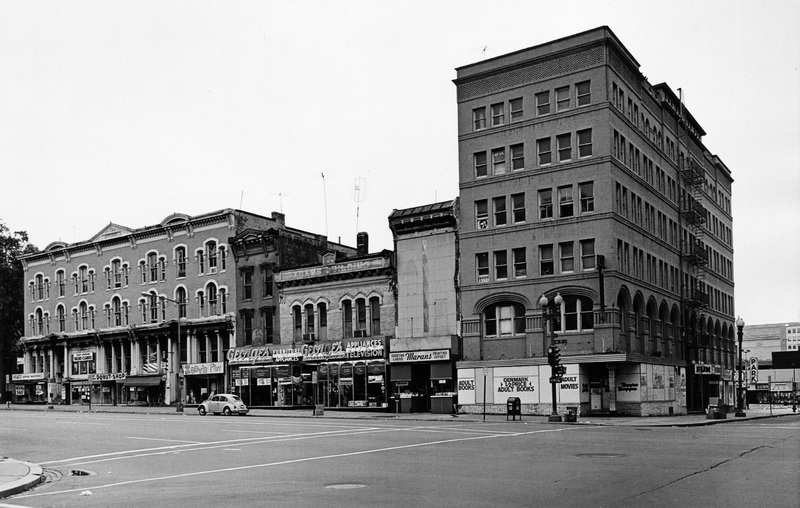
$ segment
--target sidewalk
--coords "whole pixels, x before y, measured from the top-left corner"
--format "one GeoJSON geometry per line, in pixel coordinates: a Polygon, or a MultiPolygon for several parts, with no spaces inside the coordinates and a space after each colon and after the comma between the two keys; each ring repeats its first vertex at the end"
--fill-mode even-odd
{"type": "MultiPolygon", "coordinates": [[[[564,423],[568,425],[622,426],[639,427],[683,427],[702,426],[795,415],[800,417],[800,413],[793,412],[791,406],[782,406],[752,405],[750,409],[745,410],[746,416],[736,418],[733,413],[727,414],[725,419],[707,419],[705,414],[673,416],[637,417],[625,416],[579,416],[576,423],[564,423]]],[[[424,413],[405,414],[325,410],[323,416],[315,416],[312,409],[279,410],[275,409],[251,409],[249,416],[262,417],[292,417],[297,418],[370,420],[391,421],[446,421],[477,424],[488,423],[498,424],[507,421],[510,425],[520,422],[519,416],[516,421],[508,420],[505,414],[470,414],[444,415],[424,413]]],[[[184,412],[177,412],[175,407],[109,406],[93,406],[71,405],[42,405],[2,404],[0,408],[0,414],[4,411],[35,411],[51,413],[77,412],[88,413],[110,413],[171,415],[179,417],[199,417],[195,407],[187,407],[184,412]]],[[[43,480],[43,471],[38,465],[6,458],[0,457],[0,499],[31,488],[43,480]]],[[[523,415],[521,422],[551,425],[547,420],[547,416],[535,415],[523,415]]]]}

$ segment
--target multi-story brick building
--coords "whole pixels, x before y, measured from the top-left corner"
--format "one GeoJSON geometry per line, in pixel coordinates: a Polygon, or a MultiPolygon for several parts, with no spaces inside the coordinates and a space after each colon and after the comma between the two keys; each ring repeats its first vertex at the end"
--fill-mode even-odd
{"type": "Polygon", "coordinates": [[[394,321],[395,303],[393,281],[394,266],[392,251],[368,254],[368,241],[365,233],[359,233],[360,253],[346,257],[332,250],[325,252],[320,263],[280,270],[275,276],[276,287],[280,294],[280,343],[267,349],[266,360],[262,366],[241,369],[241,378],[266,379],[261,384],[271,386],[274,393],[273,406],[308,406],[313,404],[325,407],[387,409],[388,405],[388,373],[387,354],[388,342],[394,335],[394,321]]]}
{"type": "Polygon", "coordinates": [[[520,397],[527,410],[546,414],[553,407],[546,351],[553,341],[560,349],[567,372],[557,394],[559,404],[580,406],[581,412],[612,411],[640,414],[671,414],[704,407],[711,399],[732,404],[735,398],[732,381],[734,351],[731,186],[731,171],[702,143],[703,130],[666,82],[652,86],[641,72],[637,61],[607,26],[456,69],[459,147],[461,287],[464,359],[459,365],[459,380],[476,391],[459,391],[459,402],[480,401],[485,378],[488,404],[505,405],[507,396],[520,397]],[[547,334],[547,313],[554,315],[555,334],[547,334]]]}
{"type": "Polygon", "coordinates": [[[29,290],[25,305],[28,327],[22,340],[24,371],[14,376],[16,400],[106,404],[172,404],[180,401],[195,402],[231,384],[226,371],[224,353],[233,346],[237,326],[238,276],[227,238],[246,229],[285,231],[282,213],[270,218],[236,210],[228,209],[191,217],[183,214],[172,214],[156,225],[133,230],[112,223],[88,240],[71,244],[55,241],[41,252],[22,257],[29,290]]]}

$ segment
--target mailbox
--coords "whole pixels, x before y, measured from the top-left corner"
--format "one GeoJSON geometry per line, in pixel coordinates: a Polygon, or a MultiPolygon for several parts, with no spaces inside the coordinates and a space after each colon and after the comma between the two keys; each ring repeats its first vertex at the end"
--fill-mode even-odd
{"type": "Polygon", "coordinates": [[[519,397],[509,397],[507,400],[507,421],[510,415],[515,422],[517,416],[519,416],[521,421],[521,401],[519,397]]]}

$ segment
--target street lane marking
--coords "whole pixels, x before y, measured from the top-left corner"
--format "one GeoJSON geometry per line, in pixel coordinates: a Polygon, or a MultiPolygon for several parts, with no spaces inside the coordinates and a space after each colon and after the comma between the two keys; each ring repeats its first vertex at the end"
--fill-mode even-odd
{"type": "Polygon", "coordinates": [[[189,443],[194,444],[207,444],[204,442],[196,441],[178,440],[170,439],[152,438],[144,437],[126,436],[127,439],[142,440],[162,441],[169,442],[189,443]]]}
{"type": "MultiPolygon", "coordinates": [[[[202,471],[119,482],[102,485],[96,485],[89,488],[95,490],[104,489],[129,485],[206,475],[294,464],[380,453],[391,452],[400,450],[447,444],[496,438],[516,437],[541,433],[566,431],[573,429],[563,428],[523,432],[511,434],[500,434],[457,438],[423,443],[419,443],[366,450],[288,460],[275,462],[202,471]]],[[[46,492],[18,495],[16,499],[71,493],[84,490],[88,487],[50,492],[46,492]]]]}
{"type": "MultiPolygon", "coordinates": [[[[143,454],[146,452],[162,453],[166,451],[173,451],[177,449],[188,449],[199,445],[191,444],[181,444],[169,446],[130,450],[83,456],[64,459],[40,462],[42,464],[50,465],[64,463],[69,463],[80,460],[97,459],[122,456],[128,454],[143,454]]],[[[218,447],[236,443],[257,442],[262,442],[285,437],[283,436],[263,436],[265,437],[242,438],[202,443],[204,445],[213,445],[203,449],[218,447]]],[[[340,434],[346,432],[352,432],[348,430],[336,430],[311,434],[301,434],[301,436],[324,436],[340,434]]],[[[133,457],[138,456],[142,455],[133,455],[133,457]]]]}

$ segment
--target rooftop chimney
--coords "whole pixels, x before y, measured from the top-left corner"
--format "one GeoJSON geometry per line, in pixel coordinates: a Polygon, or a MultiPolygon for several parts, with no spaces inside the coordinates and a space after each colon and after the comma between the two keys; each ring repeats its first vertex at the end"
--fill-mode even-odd
{"type": "Polygon", "coordinates": [[[272,218],[277,224],[279,228],[284,228],[285,226],[285,214],[278,212],[273,211],[272,214],[272,218]]]}
{"type": "Polygon", "coordinates": [[[367,232],[358,232],[357,235],[357,251],[359,255],[365,255],[369,253],[369,236],[367,232]]]}

